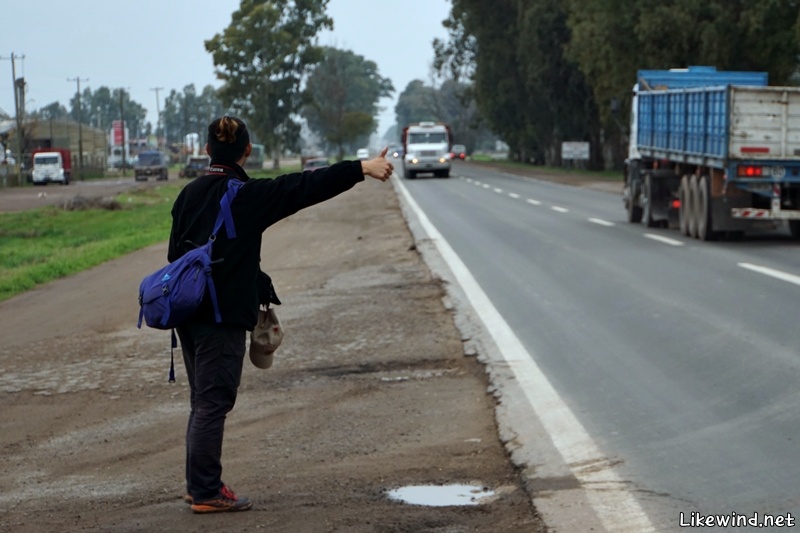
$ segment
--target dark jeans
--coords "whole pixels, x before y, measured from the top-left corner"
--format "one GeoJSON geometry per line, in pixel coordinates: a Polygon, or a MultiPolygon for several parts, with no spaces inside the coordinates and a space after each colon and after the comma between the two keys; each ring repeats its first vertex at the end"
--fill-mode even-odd
{"type": "Polygon", "coordinates": [[[222,470],[221,460],[224,425],[227,414],[234,406],[241,377],[246,344],[246,333],[244,329],[221,325],[189,322],[175,329],[180,339],[190,391],[190,412],[186,435],[186,482],[188,492],[197,502],[216,497],[222,486],[221,476],[222,470]]]}

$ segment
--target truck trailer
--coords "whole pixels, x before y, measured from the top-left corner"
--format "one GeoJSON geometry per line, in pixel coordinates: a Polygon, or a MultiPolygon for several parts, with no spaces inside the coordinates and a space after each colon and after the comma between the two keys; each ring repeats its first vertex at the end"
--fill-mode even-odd
{"type": "Polygon", "coordinates": [[[403,129],[401,140],[403,145],[403,174],[405,179],[414,179],[418,173],[430,172],[439,177],[449,177],[451,165],[450,147],[452,143],[452,131],[449,125],[437,122],[420,122],[410,124],[403,129]]]}
{"type": "Polygon", "coordinates": [[[683,234],[703,240],[713,240],[721,235],[740,236],[748,231],[771,229],[787,224],[793,238],[800,238],[800,88],[769,86],[767,73],[718,71],[713,67],[691,67],[684,69],[660,70],[639,70],[633,92],[629,152],[625,165],[622,197],[630,223],[642,222],[649,227],[678,227],[683,234]]]}

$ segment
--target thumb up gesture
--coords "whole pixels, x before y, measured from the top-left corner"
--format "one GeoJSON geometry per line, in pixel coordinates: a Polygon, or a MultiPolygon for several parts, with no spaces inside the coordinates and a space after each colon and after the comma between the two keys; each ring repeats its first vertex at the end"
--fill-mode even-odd
{"type": "Polygon", "coordinates": [[[369,176],[384,182],[390,178],[395,167],[385,158],[388,151],[388,145],[381,150],[379,155],[373,159],[362,161],[362,171],[365,176],[369,176]]]}

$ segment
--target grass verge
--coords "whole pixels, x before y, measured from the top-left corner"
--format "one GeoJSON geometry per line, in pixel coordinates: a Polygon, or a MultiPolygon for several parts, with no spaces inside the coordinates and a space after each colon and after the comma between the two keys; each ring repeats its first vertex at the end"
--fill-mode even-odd
{"type": "MultiPolygon", "coordinates": [[[[171,225],[171,207],[180,190],[187,182],[181,179],[181,183],[133,190],[115,197],[124,207],[120,210],[89,209],[82,211],[68,211],[53,206],[18,212],[0,213],[0,302],[37,286],[93,267],[105,262],[168,239],[171,225]]],[[[273,178],[278,175],[300,170],[294,166],[278,170],[261,170],[250,173],[253,178],[273,178]]]]}

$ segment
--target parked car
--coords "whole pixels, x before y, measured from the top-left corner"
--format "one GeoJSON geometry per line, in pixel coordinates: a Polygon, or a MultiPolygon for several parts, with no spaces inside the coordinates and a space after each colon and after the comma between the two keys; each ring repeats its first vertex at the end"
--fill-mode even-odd
{"type": "Polygon", "coordinates": [[[311,158],[306,161],[303,167],[303,171],[311,171],[330,166],[330,161],[325,158],[311,158]]]}
{"type": "Polygon", "coordinates": [[[466,146],[462,144],[454,144],[451,149],[451,159],[458,159],[465,160],[467,156],[466,151],[466,146]]]}
{"type": "Polygon", "coordinates": [[[366,148],[361,148],[357,150],[357,158],[360,160],[365,160],[369,159],[369,150],[366,148]]]}
{"type": "Polygon", "coordinates": [[[179,172],[179,177],[186,178],[194,178],[206,174],[210,161],[210,157],[206,155],[201,156],[188,156],[185,167],[179,172]]]}
{"type": "Polygon", "coordinates": [[[135,160],[134,165],[135,181],[147,181],[149,177],[154,177],[158,180],[168,180],[168,161],[166,156],[163,152],[153,150],[149,151],[144,151],[139,153],[135,160]]]}

